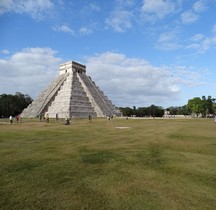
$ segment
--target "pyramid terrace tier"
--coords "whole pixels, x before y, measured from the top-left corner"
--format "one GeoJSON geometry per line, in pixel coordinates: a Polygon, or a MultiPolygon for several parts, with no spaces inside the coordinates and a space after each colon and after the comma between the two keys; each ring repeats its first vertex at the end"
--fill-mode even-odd
{"type": "Polygon", "coordinates": [[[102,117],[107,116],[120,115],[120,112],[104,94],[96,84],[90,77],[86,75],[86,66],[73,61],[71,61],[60,65],[60,70],[59,74],[53,82],[44,90],[38,96],[21,114],[21,117],[32,117],[45,116],[48,114],[50,118],[55,118],[57,113],[59,118],[63,118],[67,117],[71,118],[76,117],[89,117],[90,114],[93,117],[102,117]]]}

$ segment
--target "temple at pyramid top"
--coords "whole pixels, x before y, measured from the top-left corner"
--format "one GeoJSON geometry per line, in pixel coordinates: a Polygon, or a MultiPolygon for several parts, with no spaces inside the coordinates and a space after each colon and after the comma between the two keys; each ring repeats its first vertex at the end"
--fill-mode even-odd
{"type": "Polygon", "coordinates": [[[42,91],[36,99],[21,113],[21,117],[38,117],[39,115],[44,116],[48,113],[50,118],[54,118],[57,114],[59,118],[70,117],[68,118],[77,117],[87,117],[90,115],[94,117],[113,116],[120,115],[120,112],[104,94],[91,78],[86,75],[86,66],[73,61],[69,61],[60,65],[60,70],[59,74],[56,78],[46,89],[42,91]]]}
{"type": "Polygon", "coordinates": [[[67,62],[60,65],[60,74],[63,74],[69,72],[67,73],[72,73],[74,71],[78,73],[86,73],[86,66],[78,63],[74,61],[69,61],[71,62],[67,62]]]}

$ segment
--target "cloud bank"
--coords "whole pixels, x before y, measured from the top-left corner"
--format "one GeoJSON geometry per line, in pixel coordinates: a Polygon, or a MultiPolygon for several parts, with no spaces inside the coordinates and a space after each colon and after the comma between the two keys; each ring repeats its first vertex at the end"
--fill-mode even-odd
{"type": "Polygon", "coordinates": [[[32,18],[37,19],[41,19],[45,13],[46,13],[54,7],[53,3],[49,0],[18,0],[20,1],[12,0],[4,0],[0,1],[0,15],[1,15],[8,12],[12,12],[20,14],[26,13],[30,15],[32,18]]]}
{"type": "Polygon", "coordinates": [[[48,85],[50,81],[54,79],[58,71],[59,65],[62,61],[60,58],[56,57],[57,52],[49,48],[26,48],[22,50],[11,55],[10,56],[0,60],[0,81],[1,79],[0,87],[1,93],[8,93],[13,94],[16,92],[21,92],[29,95],[34,98],[38,95],[40,91],[48,85]]]}
{"type": "MultiPolygon", "coordinates": [[[[105,53],[98,54],[85,58],[80,62],[86,65],[87,69],[87,75],[92,77],[92,79],[100,88],[113,102],[117,106],[148,106],[152,104],[164,106],[179,99],[179,95],[181,92],[181,87],[188,87],[202,85],[199,81],[199,73],[189,70],[185,67],[178,66],[173,68],[161,66],[155,66],[144,59],[132,58],[120,53],[110,52],[103,52],[105,53]]],[[[57,52],[50,48],[26,48],[17,53],[6,55],[5,59],[0,59],[0,86],[1,93],[11,93],[13,94],[18,91],[29,95],[34,98],[56,77],[59,71],[59,65],[65,61],[57,56],[57,52]]]]}
{"type": "MultiPolygon", "coordinates": [[[[169,67],[158,67],[153,65],[144,59],[130,58],[126,57],[126,55],[112,52],[106,52],[88,58],[86,62],[87,70],[87,74],[92,76],[92,78],[113,101],[118,106],[131,106],[135,105],[142,106],[147,106],[152,104],[163,105],[170,104],[170,101],[174,101],[178,99],[181,91],[181,86],[193,86],[200,85],[193,79],[196,77],[191,77],[192,71],[188,71],[186,67],[173,67],[172,69],[169,67]],[[173,75],[174,70],[176,73],[173,75]]],[[[197,75],[196,79],[198,79],[197,75]]]]}

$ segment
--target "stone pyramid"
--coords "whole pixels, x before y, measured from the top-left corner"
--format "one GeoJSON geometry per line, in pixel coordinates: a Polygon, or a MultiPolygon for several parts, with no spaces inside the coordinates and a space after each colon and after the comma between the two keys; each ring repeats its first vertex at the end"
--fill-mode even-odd
{"type": "Polygon", "coordinates": [[[91,78],[86,75],[86,66],[73,61],[69,61],[60,65],[60,70],[59,74],[53,82],[43,91],[41,93],[21,114],[21,117],[38,117],[39,115],[44,116],[48,113],[50,118],[55,118],[57,113],[59,118],[71,117],[82,117],[84,118],[89,116],[96,117],[113,116],[120,115],[120,112],[104,94],[95,83],[91,78]]]}

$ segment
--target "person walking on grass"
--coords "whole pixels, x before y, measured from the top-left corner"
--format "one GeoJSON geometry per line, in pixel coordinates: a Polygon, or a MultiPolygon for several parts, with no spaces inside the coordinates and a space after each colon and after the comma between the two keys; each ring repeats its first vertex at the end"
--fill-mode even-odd
{"type": "Polygon", "coordinates": [[[16,115],[16,120],[18,124],[19,121],[19,115],[16,115]]]}
{"type": "Polygon", "coordinates": [[[39,120],[41,123],[42,119],[42,115],[39,115],[39,120]]]}
{"type": "Polygon", "coordinates": [[[49,114],[47,112],[46,116],[46,120],[48,124],[49,122],[49,114]]]}
{"type": "Polygon", "coordinates": [[[89,121],[92,122],[92,118],[90,114],[89,117],[89,121]]]}
{"type": "Polygon", "coordinates": [[[9,117],[10,123],[11,125],[13,122],[13,117],[11,116],[9,117]]]}
{"type": "Polygon", "coordinates": [[[65,120],[65,125],[69,125],[70,123],[70,121],[68,117],[66,115],[65,120]]]}

